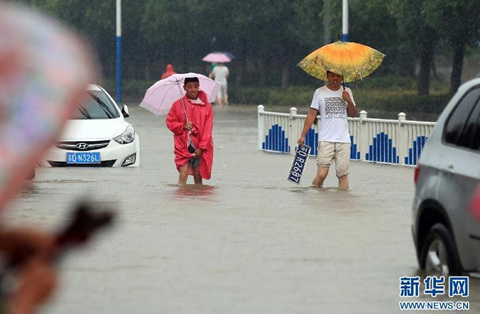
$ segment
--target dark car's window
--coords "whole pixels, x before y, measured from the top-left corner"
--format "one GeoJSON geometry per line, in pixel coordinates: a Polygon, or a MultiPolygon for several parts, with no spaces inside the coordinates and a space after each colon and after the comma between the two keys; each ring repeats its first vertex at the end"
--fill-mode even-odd
{"type": "Polygon", "coordinates": [[[480,93],[480,88],[478,87],[471,90],[463,97],[459,103],[455,108],[453,112],[448,119],[446,123],[445,132],[445,142],[452,144],[459,145],[460,137],[464,128],[465,124],[467,120],[471,114],[474,107],[479,101],[480,93]]]}
{"type": "Polygon", "coordinates": [[[480,145],[480,102],[478,99],[475,106],[472,112],[466,123],[460,136],[458,141],[458,145],[476,150],[478,150],[480,145]]]}
{"type": "Polygon", "coordinates": [[[77,106],[76,110],[72,119],[108,119],[117,118],[120,116],[115,104],[101,91],[88,91],[88,95],[84,101],[77,106]]]}

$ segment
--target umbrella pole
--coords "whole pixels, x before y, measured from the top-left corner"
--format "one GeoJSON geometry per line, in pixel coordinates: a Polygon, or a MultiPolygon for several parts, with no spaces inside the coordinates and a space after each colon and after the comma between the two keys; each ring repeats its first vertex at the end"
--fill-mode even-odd
{"type": "Polygon", "coordinates": [[[187,123],[189,121],[185,105],[183,97],[181,98],[184,111],[187,123]]]}
{"type": "MultiPolygon", "coordinates": [[[[188,130],[187,135],[187,147],[191,145],[192,146],[195,148],[195,146],[192,141],[190,136],[191,132],[192,131],[188,130]]],[[[184,100],[184,96],[182,96],[181,99],[185,115],[187,123],[189,121],[188,117],[184,100]]],[[[178,83],[178,86],[180,90],[181,91],[180,85],[178,83]]],[[[192,155],[193,156],[194,156],[193,152],[192,155]]],[[[180,93],[184,94],[183,93],[183,92],[180,93]]]]}
{"type": "MultiPolygon", "coordinates": [[[[186,108],[184,101],[184,96],[182,96],[181,99],[184,111],[184,112],[186,119],[187,123],[189,121],[187,113],[186,108]]],[[[183,93],[181,89],[180,84],[177,84],[178,87],[180,91],[180,94],[184,94],[183,93]]]]}

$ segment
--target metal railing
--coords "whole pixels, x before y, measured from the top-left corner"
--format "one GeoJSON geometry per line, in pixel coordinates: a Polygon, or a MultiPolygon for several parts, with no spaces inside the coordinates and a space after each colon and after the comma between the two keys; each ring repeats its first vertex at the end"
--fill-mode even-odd
{"type": "MultiPolygon", "coordinates": [[[[410,121],[406,120],[406,114],[402,112],[398,114],[398,120],[376,119],[368,118],[366,111],[361,111],[358,117],[348,119],[351,142],[351,159],[355,160],[412,166],[416,165],[424,145],[436,122],[410,121]]],[[[287,153],[294,154],[296,142],[300,136],[306,116],[298,114],[295,107],[290,108],[290,113],[265,112],[263,105],[258,105],[258,141],[259,149],[270,152],[287,153]]],[[[318,127],[314,124],[305,138],[305,143],[312,147],[310,155],[317,156],[318,127]]]]}

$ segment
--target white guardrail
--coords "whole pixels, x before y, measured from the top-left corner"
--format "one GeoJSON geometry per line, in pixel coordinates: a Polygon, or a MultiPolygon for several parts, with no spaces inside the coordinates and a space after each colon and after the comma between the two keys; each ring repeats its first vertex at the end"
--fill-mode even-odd
{"type": "MultiPolygon", "coordinates": [[[[348,118],[351,143],[351,160],[356,160],[391,164],[412,166],[416,165],[424,145],[436,122],[406,121],[406,114],[402,112],[398,114],[398,120],[391,120],[367,118],[367,112],[361,110],[359,117],[348,118]]],[[[263,105],[258,105],[258,141],[259,149],[270,152],[294,154],[296,143],[303,128],[306,115],[299,115],[295,107],[290,108],[290,113],[265,112],[263,105]]],[[[318,148],[318,126],[313,125],[306,137],[305,143],[311,147],[310,156],[316,156],[318,148]]],[[[319,118],[317,123],[322,123],[319,118]]]]}

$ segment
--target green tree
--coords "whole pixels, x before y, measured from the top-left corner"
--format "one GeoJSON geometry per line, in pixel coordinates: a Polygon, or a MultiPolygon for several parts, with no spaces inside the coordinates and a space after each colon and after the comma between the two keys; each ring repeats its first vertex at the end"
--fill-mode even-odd
{"type": "Polygon", "coordinates": [[[397,73],[403,75],[414,75],[415,67],[415,55],[412,49],[399,44],[398,38],[399,34],[397,22],[389,8],[389,3],[384,0],[350,0],[350,28],[349,41],[358,42],[368,45],[386,54],[386,56],[381,66],[375,71],[373,75],[381,75],[397,73]]]}
{"type": "Polygon", "coordinates": [[[453,52],[452,63],[452,70],[450,80],[450,89],[452,93],[456,92],[461,83],[461,78],[463,67],[463,61],[465,54],[465,47],[477,45],[480,37],[480,6],[478,1],[472,0],[457,1],[453,0],[427,0],[425,3],[425,10],[426,22],[433,28],[437,29],[440,34],[442,34],[443,41],[447,43],[453,52]]]}
{"type": "MultiPolygon", "coordinates": [[[[208,49],[210,39],[209,32],[205,30],[204,19],[204,15],[206,12],[206,5],[203,1],[197,0],[176,1],[164,0],[147,0],[144,15],[141,21],[141,32],[150,48],[149,64],[158,64],[157,60],[162,60],[164,64],[171,63],[175,65],[180,71],[199,71],[197,60],[201,60],[202,56],[208,49]]],[[[156,67],[158,70],[160,75],[160,68],[156,67]]]]}
{"type": "Polygon", "coordinates": [[[115,10],[115,1],[73,0],[66,1],[58,0],[48,0],[38,1],[43,3],[38,6],[54,15],[87,39],[97,51],[102,72],[105,76],[110,77],[115,75],[115,27],[116,23],[115,10]]]}
{"type": "Polygon", "coordinates": [[[430,86],[430,76],[432,67],[434,62],[435,48],[438,42],[438,31],[427,22],[425,4],[426,0],[395,0],[390,3],[391,12],[396,16],[399,29],[400,44],[405,43],[409,49],[415,51],[419,61],[419,70],[417,80],[417,91],[418,95],[428,95],[430,86]]]}

